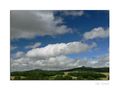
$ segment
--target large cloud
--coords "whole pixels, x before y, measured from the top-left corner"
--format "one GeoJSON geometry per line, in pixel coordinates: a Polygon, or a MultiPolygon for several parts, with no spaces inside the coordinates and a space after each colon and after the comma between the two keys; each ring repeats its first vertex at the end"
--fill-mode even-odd
{"type": "Polygon", "coordinates": [[[23,70],[39,69],[48,70],[59,70],[73,68],[74,65],[73,64],[74,60],[69,58],[65,56],[59,56],[57,57],[52,57],[44,59],[37,59],[33,58],[35,59],[28,57],[23,57],[19,59],[13,60],[12,61],[14,62],[11,62],[11,67],[12,71],[17,70],[19,71],[20,69],[20,71],[23,70]]]}
{"type": "Polygon", "coordinates": [[[84,35],[83,35],[86,40],[90,39],[99,38],[105,38],[109,36],[109,30],[107,29],[106,31],[105,29],[101,27],[96,27],[98,28],[95,28],[88,32],[84,33],[84,35]]]}
{"type": "Polygon", "coordinates": [[[12,12],[11,10],[10,17],[10,22],[11,36],[12,40],[14,38],[32,38],[38,35],[42,35],[40,36],[47,35],[57,35],[66,33],[71,32],[71,28],[69,28],[65,25],[63,23],[61,18],[55,18],[53,11],[19,11],[13,10],[12,12]]]}
{"type": "Polygon", "coordinates": [[[36,69],[53,70],[61,70],[73,68],[80,66],[82,66],[82,64],[79,64],[83,62],[81,61],[76,59],[76,60],[73,59],[66,56],[64,55],[75,53],[79,53],[87,51],[92,48],[96,47],[96,44],[94,43],[90,45],[80,42],[70,42],[68,43],[63,43],[51,44],[45,47],[37,48],[31,50],[26,53],[23,54],[22,52],[18,52],[14,55],[19,58],[12,58],[11,61],[11,71],[27,70],[36,69]]]}
{"type": "Polygon", "coordinates": [[[33,58],[35,59],[28,57],[22,57],[18,59],[14,60],[11,60],[11,71],[19,71],[30,70],[35,69],[50,70],[62,70],[75,68],[83,66],[90,67],[108,67],[109,65],[109,57],[108,55],[96,57],[95,59],[91,60],[90,58],[84,59],[74,59],[61,55],[63,56],[53,57],[52,57],[44,59],[37,59],[33,58]]]}
{"type": "Polygon", "coordinates": [[[45,58],[53,57],[57,56],[70,54],[75,53],[80,53],[88,50],[94,47],[96,47],[96,43],[94,43],[91,45],[86,44],[81,42],[71,42],[67,43],[64,43],[50,44],[45,47],[33,49],[27,52],[26,56],[30,57],[45,58]]]}

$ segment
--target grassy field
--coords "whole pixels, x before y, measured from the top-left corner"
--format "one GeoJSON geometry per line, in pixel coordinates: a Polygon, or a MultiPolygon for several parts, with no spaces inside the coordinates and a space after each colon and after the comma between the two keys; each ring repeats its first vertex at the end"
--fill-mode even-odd
{"type": "Polygon", "coordinates": [[[103,74],[107,77],[101,78],[101,80],[109,80],[109,74],[110,73],[106,72],[101,73],[103,74]]]}
{"type": "Polygon", "coordinates": [[[100,68],[96,68],[84,67],[80,67],[82,68],[77,68],[68,70],[54,71],[46,71],[40,70],[36,69],[38,70],[23,71],[19,72],[21,71],[14,72],[11,72],[11,76],[10,79],[13,80],[109,80],[109,69],[108,67],[100,68]]]}

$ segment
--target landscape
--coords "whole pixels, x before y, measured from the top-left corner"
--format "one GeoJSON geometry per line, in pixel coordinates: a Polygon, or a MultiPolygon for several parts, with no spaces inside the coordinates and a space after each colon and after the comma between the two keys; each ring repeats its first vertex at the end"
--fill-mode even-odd
{"type": "Polygon", "coordinates": [[[11,10],[10,13],[10,80],[101,80],[101,81],[105,80],[109,80],[110,78],[109,53],[109,10],[11,10]]]}
{"type": "Polygon", "coordinates": [[[96,68],[84,67],[80,67],[82,68],[77,68],[68,70],[54,71],[45,71],[37,69],[35,70],[26,71],[16,72],[12,72],[11,75],[11,80],[109,80],[109,68],[106,67],[102,68],[96,68]]]}

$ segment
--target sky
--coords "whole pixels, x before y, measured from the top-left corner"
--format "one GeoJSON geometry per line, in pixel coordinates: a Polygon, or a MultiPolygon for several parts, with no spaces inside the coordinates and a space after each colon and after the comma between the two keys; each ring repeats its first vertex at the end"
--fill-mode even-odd
{"type": "Polygon", "coordinates": [[[62,70],[80,67],[82,66],[91,67],[108,67],[109,65],[109,11],[107,10],[59,10],[55,11],[49,10],[50,11],[44,10],[11,10],[10,15],[10,31],[11,33],[10,38],[11,66],[11,71],[20,71],[36,69],[47,70],[62,70]]]}

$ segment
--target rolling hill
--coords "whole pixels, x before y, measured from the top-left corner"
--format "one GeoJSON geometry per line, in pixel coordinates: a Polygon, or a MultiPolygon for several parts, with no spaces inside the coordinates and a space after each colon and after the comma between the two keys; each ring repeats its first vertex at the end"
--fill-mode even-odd
{"type": "Polygon", "coordinates": [[[83,66],[83,67],[76,68],[67,70],[54,71],[42,70],[38,69],[26,71],[19,71],[11,72],[10,75],[11,75],[10,78],[12,80],[109,80],[109,68],[107,67],[98,68],[86,67],[83,66]]]}

